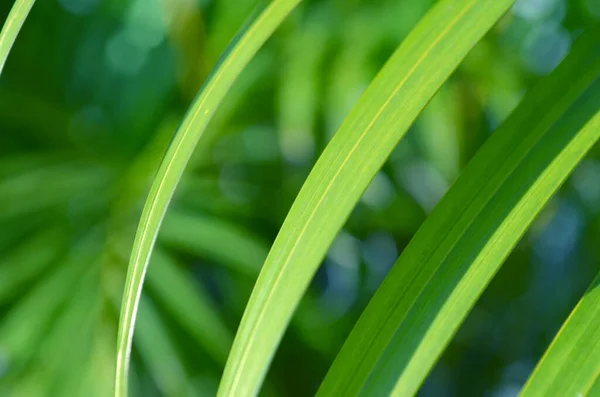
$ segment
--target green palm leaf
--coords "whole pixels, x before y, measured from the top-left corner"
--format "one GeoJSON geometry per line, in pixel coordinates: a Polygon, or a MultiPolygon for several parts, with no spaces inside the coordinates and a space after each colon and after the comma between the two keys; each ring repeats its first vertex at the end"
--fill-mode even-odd
{"type": "Polygon", "coordinates": [[[600,43],[596,32],[591,32],[576,43],[570,55],[555,72],[529,93],[518,108],[481,149],[420,229],[393,268],[362,315],[336,359],[320,389],[319,395],[384,395],[407,396],[414,394],[469,310],[537,214],[577,164],[600,136],[600,43]]]}
{"type": "Polygon", "coordinates": [[[525,397],[544,396],[599,396],[600,389],[596,390],[600,381],[600,275],[594,282],[568,318],[542,359],[539,363],[522,391],[521,396],[525,397]]]}
{"type": "Polygon", "coordinates": [[[468,52],[507,10],[514,1],[508,0],[445,0],[438,3],[418,25],[393,55],[361,98],[323,153],[301,190],[284,223],[264,265],[241,322],[219,390],[219,396],[244,396],[257,394],[269,363],[297,304],[302,296],[331,243],[369,183],[423,108],[468,52]]]}
{"type": "Polygon", "coordinates": [[[24,23],[26,18],[34,4],[35,0],[16,0],[0,33],[0,76],[3,69],[7,58],[21,28],[24,23]]]}
{"type": "Polygon", "coordinates": [[[301,0],[278,0],[271,3],[246,32],[235,41],[217,69],[192,105],[175,136],[162,162],[152,186],[142,214],[142,218],[139,225],[129,266],[119,328],[117,365],[116,372],[116,396],[127,396],[127,373],[136,312],[145,273],[152,249],[162,220],[177,184],[200,136],[206,127],[216,109],[237,77],[262,45],[285,18],[301,0]]]}

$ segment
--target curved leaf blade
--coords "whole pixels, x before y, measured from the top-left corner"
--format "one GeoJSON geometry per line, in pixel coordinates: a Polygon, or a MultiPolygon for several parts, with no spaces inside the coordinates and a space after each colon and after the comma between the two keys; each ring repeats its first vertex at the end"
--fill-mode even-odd
{"type": "MultiPolygon", "coordinates": [[[[146,285],[155,299],[173,319],[177,321],[186,332],[218,363],[222,365],[225,363],[233,338],[232,334],[221,317],[215,303],[202,286],[195,283],[189,272],[179,266],[175,258],[167,251],[159,247],[155,247],[146,277],[146,285]]],[[[121,259],[126,260],[127,249],[120,245],[115,245],[115,251],[121,259]]],[[[165,220],[169,219],[172,213],[171,211],[165,220]]],[[[114,275],[115,280],[118,280],[118,275],[114,275]]],[[[196,219],[190,216],[191,221],[196,219]]],[[[115,299],[120,299],[120,294],[115,299]]]]}
{"type": "MultiPolygon", "coordinates": [[[[138,318],[139,328],[135,335],[136,346],[140,357],[160,391],[165,395],[172,396],[182,396],[190,383],[185,369],[177,354],[177,349],[165,326],[165,322],[150,298],[145,295],[141,297],[138,318]]],[[[122,288],[118,288],[123,277],[119,277],[119,272],[112,269],[108,274],[112,279],[111,286],[106,290],[108,299],[114,308],[118,310],[122,288]]]]}
{"type": "Polygon", "coordinates": [[[474,303],[537,214],[585,154],[600,137],[600,44],[594,31],[576,43],[570,55],[555,72],[529,93],[519,107],[480,150],[419,230],[385,279],[352,331],[322,384],[318,395],[382,395],[409,396],[415,394],[427,374],[474,303]]]}
{"type": "Polygon", "coordinates": [[[595,388],[600,379],[600,276],[598,276],[573,311],[560,330],[527,382],[521,394],[522,397],[549,396],[592,396],[599,395],[595,388]]]}
{"type": "Polygon", "coordinates": [[[262,45],[285,18],[301,0],[277,0],[273,1],[241,37],[234,43],[220,65],[213,74],[192,105],[177,132],[160,166],[149,193],[138,228],[129,265],[120,318],[117,355],[115,396],[127,396],[127,375],[136,313],[146,270],[161,222],[181,176],[191,156],[197,142],[218,106],[237,77],[262,45]]]}
{"type": "Polygon", "coordinates": [[[330,245],[362,194],[395,146],[427,103],[468,52],[507,10],[514,1],[510,0],[443,0],[437,4],[417,26],[392,56],[346,119],[316,164],[291,208],[259,276],[236,336],[219,390],[218,396],[247,396],[257,394],[274,352],[297,305],[330,245]]]}
{"type": "Polygon", "coordinates": [[[7,58],[20,30],[36,0],[16,0],[8,16],[0,33],[0,75],[1,75],[7,58]]]}

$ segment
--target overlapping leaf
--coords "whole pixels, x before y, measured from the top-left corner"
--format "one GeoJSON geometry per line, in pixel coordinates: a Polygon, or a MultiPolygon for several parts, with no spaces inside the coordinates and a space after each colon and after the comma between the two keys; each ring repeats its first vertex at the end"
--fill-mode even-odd
{"type": "Polygon", "coordinates": [[[409,396],[414,394],[468,312],[509,253],[543,206],[600,136],[600,44],[596,30],[579,39],[569,56],[555,72],[529,93],[518,108],[481,149],[417,233],[379,289],[358,322],[335,361],[319,391],[319,395],[382,395],[409,396]]]}
{"type": "Polygon", "coordinates": [[[513,0],[443,0],[434,6],[392,56],[344,122],[316,164],[293,205],[266,260],[245,312],[232,349],[219,390],[219,396],[241,396],[256,395],[274,353],[294,310],[333,240],[369,183],[423,108],[472,47],[494,24],[512,4],[513,0]]]}
{"type": "Polygon", "coordinates": [[[189,110],[174,138],[162,162],[152,186],[139,225],[129,266],[119,328],[116,385],[116,396],[127,396],[127,373],[136,312],[142,288],[143,281],[150,255],[162,220],[177,184],[200,136],[206,127],[217,107],[238,76],[262,45],[285,18],[301,0],[276,0],[270,4],[258,18],[234,43],[189,110]]]}

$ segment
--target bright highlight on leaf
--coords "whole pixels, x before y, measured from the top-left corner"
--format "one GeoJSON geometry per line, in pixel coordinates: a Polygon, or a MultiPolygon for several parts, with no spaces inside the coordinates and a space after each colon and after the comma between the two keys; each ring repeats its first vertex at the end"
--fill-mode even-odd
{"type": "Polygon", "coordinates": [[[600,393],[600,276],[598,276],[573,311],[540,361],[521,393],[521,397],[534,397],[584,396],[597,397],[600,393]]]}
{"type": "MultiPolygon", "coordinates": [[[[529,93],[509,118],[487,141],[418,231],[382,284],[357,323],[331,368],[319,391],[320,396],[388,395],[409,396],[414,394],[460,324],[507,256],[544,205],[600,136],[600,42],[596,33],[591,31],[575,44],[569,57],[548,77],[529,93]]],[[[596,301],[592,294],[587,301],[596,301]]]]}
{"type": "Polygon", "coordinates": [[[36,0],[16,0],[0,33],[0,75],[1,75],[7,58],[20,30],[26,19],[35,1],[36,0]]]}
{"type": "Polygon", "coordinates": [[[346,119],[314,167],[290,210],[260,274],[238,330],[219,389],[219,396],[251,396],[257,394],[273,355],[296,307],[333,240],[371,180],[421,111],[469,51],[508,9],[514,0],[445,0],[440,2],[424,17],[389,60],[346,119]]]}
{"type": "Polygon", "coordinates": [[[200,136],[206,127],[219,104],[238,76],[259,49],[279,25],[301,0],[276,0],[269,5],[252,25],[231,46],[225,57],[193,103],[175,136],[161,164],[150,190],[136,235],[132,255],[130,260],[121,313],[119,328],[115,396],[126,396],[128,391],[127,378],[133,332],[138,304],[147,267],[160,225],[179,180],[200,136]]]}

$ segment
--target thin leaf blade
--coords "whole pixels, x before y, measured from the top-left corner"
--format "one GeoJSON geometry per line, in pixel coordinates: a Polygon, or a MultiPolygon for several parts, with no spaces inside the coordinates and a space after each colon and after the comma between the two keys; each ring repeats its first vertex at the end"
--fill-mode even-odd
{"type": "Polygon", "coordinates": [[[554,73],[532,91],[499,130],[495,132],[466,168],[457,181],[416,234],[380,287],[348,338],[320,388],[319,395],[413,395],[470,309],[509,253],[543,206],[600,136],[600,49],[595,31],[591,32],[576,44],[572,53],[554,73]],[[571,82],[567,90],[564,86],[565,80],[571,82]],[[544,115],[535,114],[542,109],[544,115]]]}
{"type": "Polygon", "coordinates": [[[0,33],[0,75],[1,75],[7,58],[17,37],[19,32],[23,25],[29,13],[35,2],[35,0],[16,0],[8,16],[0,33]]]}
{"type": "Polygon", "coordinates": [[[387,157],[423,108],[468,52],[507,10],[514,1],[445,0],[438,3],[418,25],[390,59],[359,101],[325,150],[310,174],[289,213],[263,267],[239,327],[219,390],[219,396],[241,396],[256,395],[272,357],[294,310],[330,245],[362,194],[387,157]]]}
{"type": "Polygon", "coordinates": [[[600,274],[592,284],[566,321],[530,377],[521,393],[521,397],[550,396],[596,396],[600,390],[595,390],[600,379],[600,274]]]}
{"type": "Polygon", "coordinates": [[[219,104],[233,83],[258,50],[290,12],[298,5],[301,0],[277,0],[272,2],[243,35],[233,45],[221,64],[193,103],[176,134],[160,166],[149,193],[138,228],[129,265],[120,318],[117,353],[115,396],[127,396],[127,376],[135,318],[147,267],[160,225],[175,189],[198,141],[219,104]]]}

